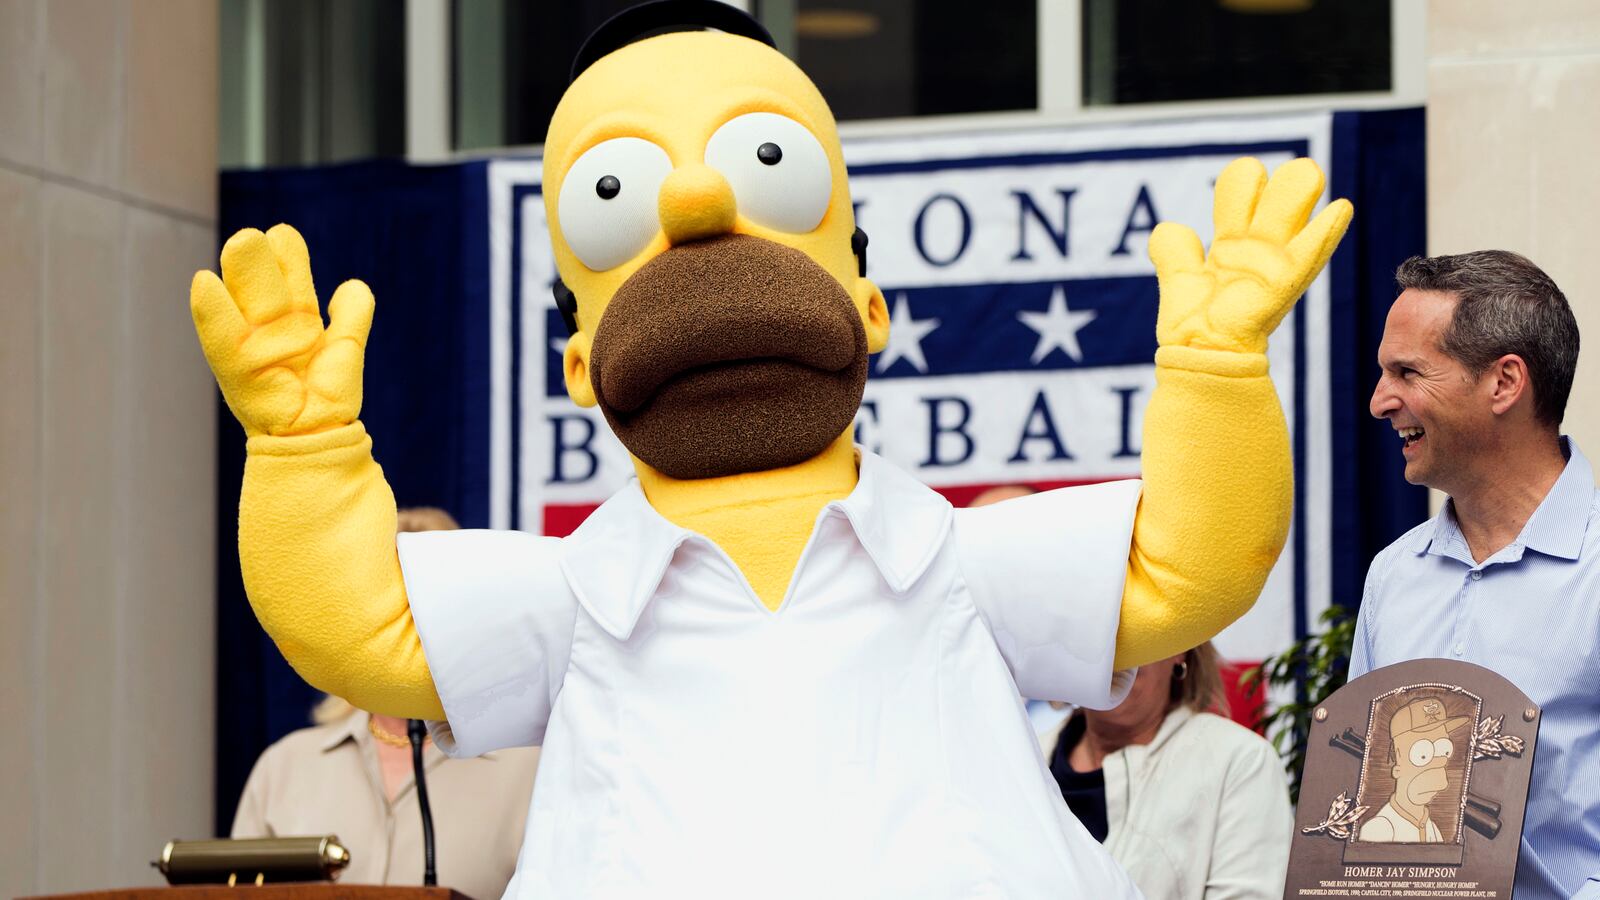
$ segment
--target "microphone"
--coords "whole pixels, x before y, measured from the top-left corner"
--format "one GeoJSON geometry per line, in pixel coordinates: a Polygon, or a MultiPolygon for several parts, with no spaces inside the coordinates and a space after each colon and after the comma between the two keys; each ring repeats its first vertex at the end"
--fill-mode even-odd
{"type": "Polygon", "coordinates": [[[435,844],[431,812],[425,780],[423,757],[423,744],[427,734],[426,724],[420,719],[409,719],[408,724],[408,733],[411,745],[415,784],[421,816],[425,859],[424,886],[437,886],[437,879],[435,865],[435,844]]]}

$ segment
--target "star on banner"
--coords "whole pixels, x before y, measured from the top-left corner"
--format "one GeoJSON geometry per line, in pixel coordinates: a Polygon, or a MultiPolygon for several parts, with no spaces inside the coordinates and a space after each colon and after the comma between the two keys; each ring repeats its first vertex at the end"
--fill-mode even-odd
{"type": "Polygon", "coordinates": [[[930,332],[939,327],[940,319],[914,320],[911,315],[907,298],[903,291],[897,295],[895,308],[892,313],[887,345],[879,358],[877,372],[886,372],[897,360],[906,359],[920,372],[927,373],[928,366],[920,343],[930,332]]]}
{"type": "Polygon", "coordinates": [[[1039,334],[1039,338],[1031,358],[1031,363],[1036,364],[1045,359],[1055,349],[1060,348],[1072,361],[1081,363],[1083,356],[1077,333],[1096,318],[1097,312],[1088,310],[1072,311],[1067,308],[1064,288],[1058,285],[1051,295],[1047,311],[1041,312],[1024,310],[1017,313],[1019,320],[1039,334]]]}

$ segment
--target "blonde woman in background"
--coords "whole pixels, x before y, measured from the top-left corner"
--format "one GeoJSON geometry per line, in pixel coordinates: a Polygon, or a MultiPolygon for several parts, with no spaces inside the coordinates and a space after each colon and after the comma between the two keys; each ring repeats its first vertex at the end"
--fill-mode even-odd
{"type": "MultiPolygon", "coordinates": [[[[1227,708],[1217,652],[1209,642],[1181,654],[1140,667],[1128,697],[1113,710],[1079,710],[1069,715],[1062,705],[1029,700],[1027,705],[1046,760],[1072,813],[1127,871],[1148,900],[1275,900],[1282,896],[1293,826],[1283,766],[1271,745],[1257,734],[1209,710],[1227,708]]],[[[1030,485],[1014,484],[991,487],[971,498],[969,507],[983,507],[1036,493],[1030,485]]]]}
{"type": "MultiPolygon", "coordinates": [[[[231,833],[234,838],[336,834],[351,853],[351,863],[340,878],[341,884],[421,885],[424,865],[421,825],[406,720],[361,711],[339,697],[327,696],[313,711],[315,726],[293,732],[265,750],[251,772],[239,804],[231,833]]],[[[471,759],[448,759],[429,742],[424,747],[424,763],[436,841],[436,865],[439,883],[481,900],[500,897],[514,872],[538,762],[539,748],[506,749],[471,759]]],[[[399,511],[399,532],[457,529],[449,514],[433,507],[399,511]]]]}
{"type": "Polygon", "coordinates": [[[1209,642],[1185,653],[1141,667],[1128,697],[1111,711],[1079,710],[1058,730],[1041,737],[1043,752],[1070,808],[1127,871],[1149,900],[1276,900],[1282,896],[1293,828],[1292,815],[1282,763],[1272,746],[1254,732],[1209,710],[1226,706],[1217,653],[1209,642]]]}

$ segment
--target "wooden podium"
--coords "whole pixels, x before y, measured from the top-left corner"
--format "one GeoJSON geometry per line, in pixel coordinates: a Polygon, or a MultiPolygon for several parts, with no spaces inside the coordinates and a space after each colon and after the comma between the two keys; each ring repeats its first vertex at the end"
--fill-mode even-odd
{"type": "Polygon", "coordinates": [[[443,887],[410,887],[371,885],[344,885],[326,882],[227,886],[221,885],[199,885],[116,889],[67,894],[43,895],[20,900],[386,900],[472,900],[458,891],[443,887]]]}

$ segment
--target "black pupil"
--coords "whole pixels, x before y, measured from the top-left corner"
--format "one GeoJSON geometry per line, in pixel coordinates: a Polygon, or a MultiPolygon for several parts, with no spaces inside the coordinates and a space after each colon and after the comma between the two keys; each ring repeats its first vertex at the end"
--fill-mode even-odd
{"type": "Polygon", "coordinates": [[[619,194],[621,186],[619,179],[611,175],[607,175],[600,178],[596,184],[596,193],[601,199],[608,200],[613,198],[619,194]]]}
{"type": "Polygon", "coordinates": [[[777,144],[770,142],[765,142],[758,147],[757,152],[757,156],[760,162],[766,165],[770,166],[778,164],[782,158],[782,149],[777,144]]]}

